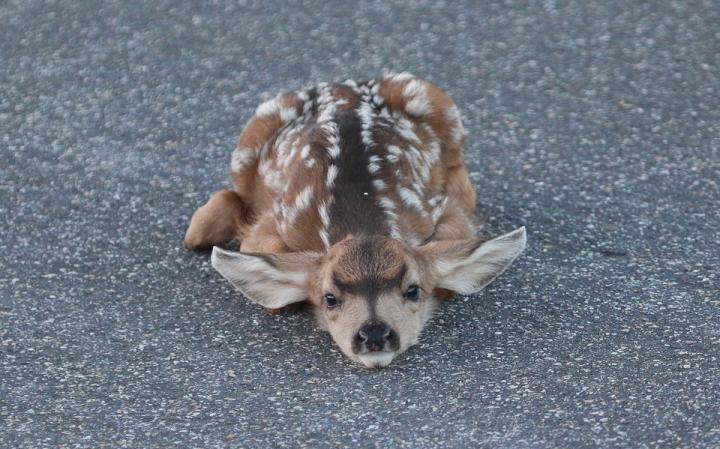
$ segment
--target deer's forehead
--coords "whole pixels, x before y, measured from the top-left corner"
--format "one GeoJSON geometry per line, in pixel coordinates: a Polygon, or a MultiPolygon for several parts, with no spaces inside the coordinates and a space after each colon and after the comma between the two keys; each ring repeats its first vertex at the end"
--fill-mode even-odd
{"type": "Polygon", "coordinates": [[[365,290],[382,291],[398,287],[402,284],[408,270],[408,257],[406,249],[401,243],[392,239],[360,238],[345,241],[333,248],[330,257],[331,282],[341,289],[358,293],[365,290]]]}

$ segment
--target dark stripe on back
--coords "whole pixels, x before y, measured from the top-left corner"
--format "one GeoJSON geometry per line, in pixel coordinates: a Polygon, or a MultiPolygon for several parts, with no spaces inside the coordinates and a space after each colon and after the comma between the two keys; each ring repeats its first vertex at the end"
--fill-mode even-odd
{"type": "Polygon", "coordinates": [[[335,163],[339,169],[334,188],[334,199],[329,212],[332,225],[330,231],[330,237],[331,243],[335,243],[343,239],[349,234],[357,235],[361,234],[370,235],[388,235],[389,231],[384,212],[376,203],[372,181],[368,168],[368,155],[361,138],[362,122],[355,111],[342,111],[336,118],[338,124],[340,139],[339,145],[341,152],[335,163]]]}

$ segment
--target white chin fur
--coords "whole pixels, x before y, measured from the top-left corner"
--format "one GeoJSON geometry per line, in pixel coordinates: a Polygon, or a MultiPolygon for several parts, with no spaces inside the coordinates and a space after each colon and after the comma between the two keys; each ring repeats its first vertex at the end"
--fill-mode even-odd
{"type": "Polygon", "coordinates": [[[373,368],[380,368],[388,366],[394,358],[395,354],[396,353],[384,351],[382,352],[375,352],[360,354],[358,354],[358,358],[366,367],[373,368]]]}

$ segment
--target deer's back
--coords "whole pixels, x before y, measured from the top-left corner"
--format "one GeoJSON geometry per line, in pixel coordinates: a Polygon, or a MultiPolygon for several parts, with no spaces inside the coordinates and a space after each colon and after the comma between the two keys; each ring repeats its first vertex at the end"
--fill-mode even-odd
{"type": "Polygon", "coordinates": [[[399,238],[414,246],[434,238],[439,221],[449,214],[460,215],[469,221],[474,206],[475,196],[460,158],[464,133],[457,109],[452,100],[432,85],[405,73],[363,83],[323,84],[299,92],[284,94],[261,105],[241,135],[232,160],[232,171],[236,190],[250,208],[255,219],[274,224],[278,235],[291,251],[308,250],[325,250],[348,235],[382,235],[399,238]],[[453,179],[457,171],[463,179],[453,179]]]}

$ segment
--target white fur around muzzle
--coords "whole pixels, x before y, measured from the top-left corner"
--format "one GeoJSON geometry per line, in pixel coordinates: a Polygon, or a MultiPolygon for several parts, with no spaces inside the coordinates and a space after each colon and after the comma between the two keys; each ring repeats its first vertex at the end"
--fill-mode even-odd
{"type": "Polygon", "coordinates": [[[395,352],[383,351],[381,352],[372,352],[368,353],[358,354],[358,358],[360,362],[369,368],[382,368],[388,366],[395,357],[395,352]]]}

